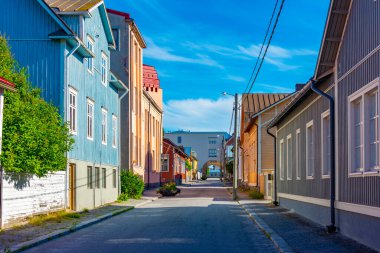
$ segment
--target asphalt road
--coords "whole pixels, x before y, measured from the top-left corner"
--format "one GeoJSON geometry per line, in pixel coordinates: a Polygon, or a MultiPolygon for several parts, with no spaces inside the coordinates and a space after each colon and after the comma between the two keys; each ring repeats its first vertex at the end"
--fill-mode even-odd
{"type": "Polygon", "coordinates": [[[134,252],[139,253],[152,252],[157,253],[162,252],[166,253],[177,252],[199,252],[216,253],[229,252],[278,252],[270,240],[264,235],[236,202],[231,201],[230,197],[225,188],[220,187],[219,183],[211,182],[211,187],[207,181],[193,186],[182,188],[182,192],[178,198],[163,198],[92,226],[62,237],[28,250],[27,252],[121,252],[125,253],[134,252]]]}

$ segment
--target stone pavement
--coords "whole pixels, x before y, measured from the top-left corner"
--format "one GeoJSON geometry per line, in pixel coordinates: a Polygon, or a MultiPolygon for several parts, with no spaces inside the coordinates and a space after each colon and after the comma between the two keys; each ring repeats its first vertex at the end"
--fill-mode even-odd
{"type": "Polygon", "coordinates": [[[121,213],[125,212],[143,204],[151,202],[157,198],[153,196],[145,196],[139,200],[130,200],[118,203],[118,202],[113,203],[91,210],[80,212],[78,217],[66,217],[57,219],[53,219],[41,222],[41,224],[37,223],[32,224],[27,222],[21,223],[11,228],[0,231],[0,252],[9,251],[17,251],[23,248],[26,248],[35,244],[38,244],[46,240],[49,240],[93,224],[121,213]]]}
{"type": "Polygon", "coordinates": [[[245,210],[252,215],[253,219],[257,219],[259,223],[263,224],[269,235],[273,233],[275,238],[274,241],[279,240],[279,242],[286,250],[283,251],[306,252],[320,252],[365,253],[376,252],[338,233],[332,234],[328,234],[324,227],[300,216],[289,210],[280,207],[276,207],[270,204],[261,202],[256,200],[241,200],[240,203],[245,210]]]}

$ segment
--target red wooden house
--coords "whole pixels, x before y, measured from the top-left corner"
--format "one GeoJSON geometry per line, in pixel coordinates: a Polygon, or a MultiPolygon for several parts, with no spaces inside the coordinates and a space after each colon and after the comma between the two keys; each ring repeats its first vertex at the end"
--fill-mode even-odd
{"type": "Polygon", "coordinates": [[[184,152],[183,148],[178,146],[168,139],[164,138],[163,143],[162,165],[161,170],[161,183],[170,182],[175,182],[179,185],[182,181],[182,179],[185,179],[186,171],[185,165],[186,163],[186,159],[189,159],[189,156],[184,152]]]}

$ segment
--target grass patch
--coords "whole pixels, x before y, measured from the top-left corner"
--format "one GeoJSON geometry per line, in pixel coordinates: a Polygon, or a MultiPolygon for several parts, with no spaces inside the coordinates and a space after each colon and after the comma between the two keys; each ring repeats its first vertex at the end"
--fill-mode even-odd
{"type": "Polygon", "coordinates": [[[45,214],[33,216],[29,218],[28,219],[29,224],[33,225],[38,226],[46,222],[55,222],[60,223],[65,220],[72,219],[78,219],[82,216],[81,215],[80,213],[68,213],[65,211],[61,211],[57,212],[45,214]]]}

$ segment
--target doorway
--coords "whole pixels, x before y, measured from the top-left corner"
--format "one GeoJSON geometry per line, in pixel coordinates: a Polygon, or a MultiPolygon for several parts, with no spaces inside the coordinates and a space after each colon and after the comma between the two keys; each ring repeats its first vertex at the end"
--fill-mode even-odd
{"type": "Polygon", "coordinates": [[[272,191],[273,187],[273,174],[266,174],[265,177],[265,199],[272,199],[273,189],[272,191]]]}
{"type": "Polygon", "coordinates": [[[69,164],[69,209],[71,210],[75,210],[75,185],[76,187],[75,180],[75,168],[76,168],[75,164],[69,164]]]}

